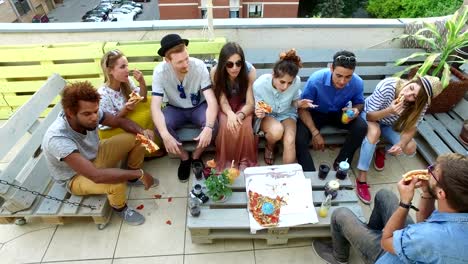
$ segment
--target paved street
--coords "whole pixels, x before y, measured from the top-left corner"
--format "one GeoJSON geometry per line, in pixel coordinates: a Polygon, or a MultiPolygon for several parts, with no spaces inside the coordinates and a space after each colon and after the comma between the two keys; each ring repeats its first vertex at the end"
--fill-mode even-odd
{"type": "MultiPolygon", "coordinates": [[[[57,8],[53,10],[48,15],[52,23],[57,22],[81,22],[81,17],[88,11],[92,9],[97,6],[100,2],[100,0],[64,0],[63,4],[56,4],[57,8]]],[[[141,3],[143,6],[143,13],[137,17],[136,21],[151,20],[159,20],[158,0],[151,0],[151,2],[141,3]]]]}

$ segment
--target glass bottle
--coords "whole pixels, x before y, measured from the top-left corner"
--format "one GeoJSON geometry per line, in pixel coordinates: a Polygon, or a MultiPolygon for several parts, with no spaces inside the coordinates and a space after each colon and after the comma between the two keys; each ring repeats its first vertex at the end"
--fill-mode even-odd
{"type": "Polygon", "coordinates": [[[332,196],[333,195],[329,194],[324,201],[323,201],[319,210],[319,216],[323,218],[327,217],[329,209],[330,209],[331,205],[332,196]]]}

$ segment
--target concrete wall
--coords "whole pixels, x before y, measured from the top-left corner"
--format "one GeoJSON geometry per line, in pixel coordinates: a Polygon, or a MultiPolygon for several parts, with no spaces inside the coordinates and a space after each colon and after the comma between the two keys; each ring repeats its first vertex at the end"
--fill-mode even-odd
{"type": "MultiPolygon", "coordinates": [[[[225,37],[230,41],[236,41],[246,48],[286,48],[290,47],[301,48],[306,47],[311,48],[346,48],[350,49],[361,48],[380,48],[399,47],[400,42],[391,40],[403,33],[404,24],[397,19],[308,19],[304,18],[288,19],[262,19],[214,19],[215,36],[225,37]]],[[[138,21],[131,23],[59,23],[37,24],[18,24],[0,23],[0,37],[3,45],[30,44],[42,44],[72,42],[150,40],[160,40],[166,33],[177,33],[187,38],[200,38],[207,37],[207,33],[203,29],[207,21],[199,20],[180,20],[138,21]]]]}

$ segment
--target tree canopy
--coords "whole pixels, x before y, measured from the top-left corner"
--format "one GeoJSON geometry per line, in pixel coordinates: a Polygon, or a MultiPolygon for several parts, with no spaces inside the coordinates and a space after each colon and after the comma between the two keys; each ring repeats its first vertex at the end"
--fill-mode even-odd
{"type": "Polygon", "coordinates": [[[367,10],[372,16],[379,18],[407,18],[430,17],[445,16],[453,13],[462,6],[463,0],[387,0],[369,0],[367,10]]]}

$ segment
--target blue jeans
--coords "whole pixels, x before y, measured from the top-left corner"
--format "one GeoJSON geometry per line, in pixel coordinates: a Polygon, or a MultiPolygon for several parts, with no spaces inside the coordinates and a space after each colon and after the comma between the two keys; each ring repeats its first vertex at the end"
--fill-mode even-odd
{"type": "MultiPolygon", "coordinates": [[[[338,261],[346,262],[349,258],[349,252],[350,246],[354,247],[362,259],[366,263],[375,263],[378,258],[386,252],[381,247],[380,241],[382,236],[382,231],[385,225],[397,208],[399,203],[396,195],[388,189],[383,189],[376,193],[375,201],[375,205],[370,217],[368,224],[363,223],[352,211],[345,207],[339,208],[332,213],[331,220],[331,231],[333,243],[333,254],[338,261]]],[[[405,226],[415,223],[409,215],[405,221],[405,226]]]]}
{"type": "MultiPolygon", "coordinates": [[[[371,144],[366,136],[362,142],[361,146],[359,159],[358,163],[357,168],[362,171],[368,171],[376,148],[376,144],[371,144]]],[[[393,130],[393,127],[391,126],[379,123],[381,132],[381,136],[383,136],[390,144],[394,145],[400,142],[400,133],[393,130]]],[[[367,122],[366,117],[366,113],[363,112],[360,114],[361,118],[367,122]]],[[[416,153],[408,156],[413,157],[416,153]]]]}

